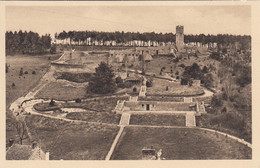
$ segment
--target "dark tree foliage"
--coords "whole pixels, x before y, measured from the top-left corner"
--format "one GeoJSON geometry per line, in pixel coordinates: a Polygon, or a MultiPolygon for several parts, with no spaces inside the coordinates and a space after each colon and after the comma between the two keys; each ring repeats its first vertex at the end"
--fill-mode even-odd
{"type": "MultiPolygon", "coordinates": [[[[55,38],[61,40],[65,40],[70,39],[70,43],[72,41],[80,43],[86,41],[87,38],[91,38],[91,41],[115,41],[120,44],[135,40],[138,40],[146,42],[148,41],[167,42],[175,42],[175,34],[171,33],[167,33],[163,34],[164,33],[146,32],[142,33],[136,32],[126,32],[122,31],[122,32],[117,31],[113,32],[109,32],[87,31],[73,31],[65,32],[67,31],[63,31],[55,34],[55,38]]],[[[184,39],[185,43],[187,43],[191,42],[204,44],[217,43],[219,47],[220,46],[230,44],[232,44],[236,42],[240,42],[242,49],[250,49],[251,47],[250,42],[251,40],[251,36],[243,35],[245,36],[235,35],[222,34],[214,35],[207,35],[201,34],[197,35],[185,34],[184,39]]]]}
{"type": "Polygon", "coordinates": [[[202,73],[200,68],[198,64],[197,63],[193,63],[192,66],[189,66],[185,67],[185,71],[183,73],[183,77],[196,79],[200,80],[202,77],[202,73]]]}
{"type": "Polygon", "coordinates": [[[50,49],[50,53],[52,54],[56,54],[56,45],[52,45],[50,49]]]}
{"type": "Polygon", "coordinates": [[[221,107],[223,103],[222,99],[222,95],[218,95],[214,94],[211,100],[211,106],[214,107],[221,107]]]}
{"type": "Polygon", "coordinates": [[[239,75],[236,79],[236,81],[241,87],[245,87],[246,85],[251,83],[252,78],[251,77],[251,67],[247,66],[243,66],[240,71],[239,75]]]}
{"type": "Polygon", "coordinates": [[[216,52],[212,52],[214,53],[211,53],[209,57],[212,59],[216,59],[214,60],[221,61],[222,59],[222,55],[221,57],[220,53],[216,52]]]}
{"type": "Polygon", "coordinates": [[[54,106],[55,104],[55,102],[52,98],[49,104],[49,106],[54,106]]]}
{"type": "Polygon", "coordinates": [[[16,53],[23,54],[41,54],[46,53],[51,46],[51,39],[50,34],[48,34],[41,36],[40,37],[38,33],[30,32],[32,31],[27,32],[19,31],[18,33],[16,32],[8,31],[5,33],[6,39],[6,53],[7,55],[12,54],[18,54],[16,53]]]}
{"type": "Polygon", "coordinates": [[[202,70],[202,73],[208,73],[208,69],[205,65],[202,70]]]}
{"type": "Polygon", "coordinates": [[[6,72],[7,74],[9,72],[9,68],[6,62],[6,70],[5,68],[6,72]]]}
{"type": "Polygon", "coordinates": [[[96,72],[94,74],[91,78],[89,82],[89,86],[87,87],[87,91],[94,93],[101,94],[113,93],[115,91],[116,87],[114,79],[114,74],[112,68],[105,63],[106,62],[101,62],[99,66],[99,67],[96,68],[96,72]]]}

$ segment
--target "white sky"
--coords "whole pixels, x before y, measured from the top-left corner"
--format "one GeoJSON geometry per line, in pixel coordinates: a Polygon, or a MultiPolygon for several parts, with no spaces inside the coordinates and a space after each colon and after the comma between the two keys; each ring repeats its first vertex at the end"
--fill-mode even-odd
{"type": "Polygon", "coordinates": [[[16,31],[21,30],[34,31],[40,34],[50,33],[52,35],[56,32],[75,30],[83,30],[110,31],[108,32],[116,31],[151,32],[153,31],[158,33],[160,32],[164,33],[169,32],[175,33],[175,29],[176,25],[184,25],[184,34],[198,34],[202,33],[207,34],[215,34],[222,33],[246,35],[251,35],[251,10],[250,6],[123,6],[98,6],[74,7],[70,6],[66,7],[35,7],[31,6],[23,7],[14,7],[10,6],[6,8],[6,30],[16,31]]]}

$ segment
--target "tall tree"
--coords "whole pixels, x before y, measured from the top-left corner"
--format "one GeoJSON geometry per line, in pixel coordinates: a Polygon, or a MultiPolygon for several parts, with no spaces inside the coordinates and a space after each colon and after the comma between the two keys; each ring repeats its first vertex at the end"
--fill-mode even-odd
{"type": "Polygon", "coordinates": [[[99,67],[96,68],[96,71],[93,76],[89,82],[89,84],[86,91],[99,94],[103,94],[112,93],[115,91],[116,87],[114,79],[114,74],[112,69],[109,65],[104,62],[101,62],[99,66],[99,67]]]}

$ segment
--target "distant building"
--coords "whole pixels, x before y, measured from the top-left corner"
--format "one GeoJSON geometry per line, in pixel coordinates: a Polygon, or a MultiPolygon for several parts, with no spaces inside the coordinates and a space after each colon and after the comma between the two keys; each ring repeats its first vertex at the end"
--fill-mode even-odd
{"type": "Polygon", "coordinates": [[[184,27],[179,25],[177,26],[176,27],[176,44],[178,51],[179,51],[183,50],[184,44],[184,27]]]}

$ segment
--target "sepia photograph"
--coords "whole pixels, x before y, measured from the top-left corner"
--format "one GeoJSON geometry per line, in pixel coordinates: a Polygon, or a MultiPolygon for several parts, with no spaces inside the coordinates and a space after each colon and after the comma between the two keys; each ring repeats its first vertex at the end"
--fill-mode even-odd
{"type": "Polygon", "coordinates": [[[5,160],[45,160],[49,161],[76,160],[86,161],[93,160],[105,161],[118,160],[238,160],[252,160],[252,32],[251,5],[183,5],[141,5],[137,1],[135,5],[113,5],[105,3],[101,5],[5,5],[5,54],[5,92],[5,160]]]}

